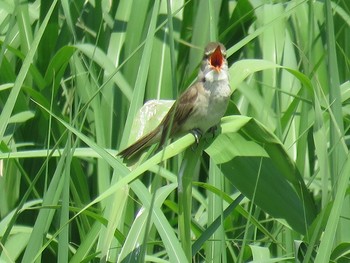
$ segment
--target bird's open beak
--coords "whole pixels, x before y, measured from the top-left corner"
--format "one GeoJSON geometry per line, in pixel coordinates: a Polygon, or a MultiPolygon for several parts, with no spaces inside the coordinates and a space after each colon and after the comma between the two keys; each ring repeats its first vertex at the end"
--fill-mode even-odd
{"type": "Polygon", "coordinates": [[[219,45],[218,45],[214,52],[211,54],[210,59],[210,64],[212,68],[218,72],[220,72],[224,61],[224,58],[219,45]]]}

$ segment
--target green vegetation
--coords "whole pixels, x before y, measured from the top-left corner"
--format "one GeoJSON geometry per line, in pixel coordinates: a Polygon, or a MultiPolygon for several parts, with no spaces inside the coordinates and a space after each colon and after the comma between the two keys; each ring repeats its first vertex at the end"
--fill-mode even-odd
{"type": "Polygon", "coordinates": [[[300,0],[292,1],[241,0],[237,1],[169,0],[72,1],[62,0],[40,1],[2,0],[0,7],[0,262],[131,262],[340,262],[350,262],[349,130],[350,72],[350,2],[345,0],[323,1],[300,0]],[[145,101],[151,99],[174,99],[196,78],[204,46],[210,41],[220,41],[226,46],[230,69],[232,99],[217,136],[208,135],[197,147],[191,147],[195,139],[189,134],[178,139],[156,154],[147,153],[138,163],[129,167],[115,154],[134,140],[139,127],[138,112],[145,101]]]}

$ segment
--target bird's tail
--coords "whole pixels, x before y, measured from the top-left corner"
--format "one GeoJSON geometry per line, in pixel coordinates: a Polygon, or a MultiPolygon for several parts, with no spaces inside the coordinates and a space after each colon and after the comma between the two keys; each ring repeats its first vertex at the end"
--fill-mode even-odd
{"type": "Polygon", "coordinates": [[[118,153],[118,155],[122,157],[124,159],[129,159],[135,155],[142,152],[144,149],[157,142],[160,140],[160,135],[161,133],[158,127],[151,132],[147,134],[139,139],[134,143],[125,149],[118,153]]]}

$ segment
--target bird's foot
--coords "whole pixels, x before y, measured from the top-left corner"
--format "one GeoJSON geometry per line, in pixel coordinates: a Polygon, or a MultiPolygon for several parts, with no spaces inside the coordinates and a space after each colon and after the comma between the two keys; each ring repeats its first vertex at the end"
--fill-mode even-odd
{"type": "Polygon", "coordinates": [[[212,138],[214,138],[216,134],[216,133],[218,130],[218,125],[216,125],[212,126],[209,130],[209,132],[212,134],[212,138]]]}
{"type": "Polygon", "coordinates": [[[191,134],[194,136],[196,144],[194,148],[192,145],[192,148],[194,151],[197,146],[198,146],[200,138],[202,137],[202,131],[200,129],[196,128],[196,129],[191,130],[191,134]]]}
{"type": "Polygon", "coordinates": [[[211,139],[215,138],[215,136],[218,130],[218,126],[216,125],[212,126],[208,131],[208,134],[209,132],[212,136],[209,140],[208,136],[205,137],[205,141],[208,143],[209,143],[211,139]]]}

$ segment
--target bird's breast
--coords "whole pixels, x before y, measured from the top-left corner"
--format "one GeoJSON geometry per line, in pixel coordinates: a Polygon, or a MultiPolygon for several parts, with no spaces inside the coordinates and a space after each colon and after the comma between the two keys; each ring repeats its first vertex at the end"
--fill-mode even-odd
{"type": "Polygon", "coordinates": [[[198,94],[193,111],[190,118],[186,122],[183,127],[183,131],[188,131],[194,129],[200,129],[204,133],[209,129],[214,126],[218,124],[223,116],[226,110],[230,96],[231,91],[227,81],[223,82],[205,82],[198,94]]]}

